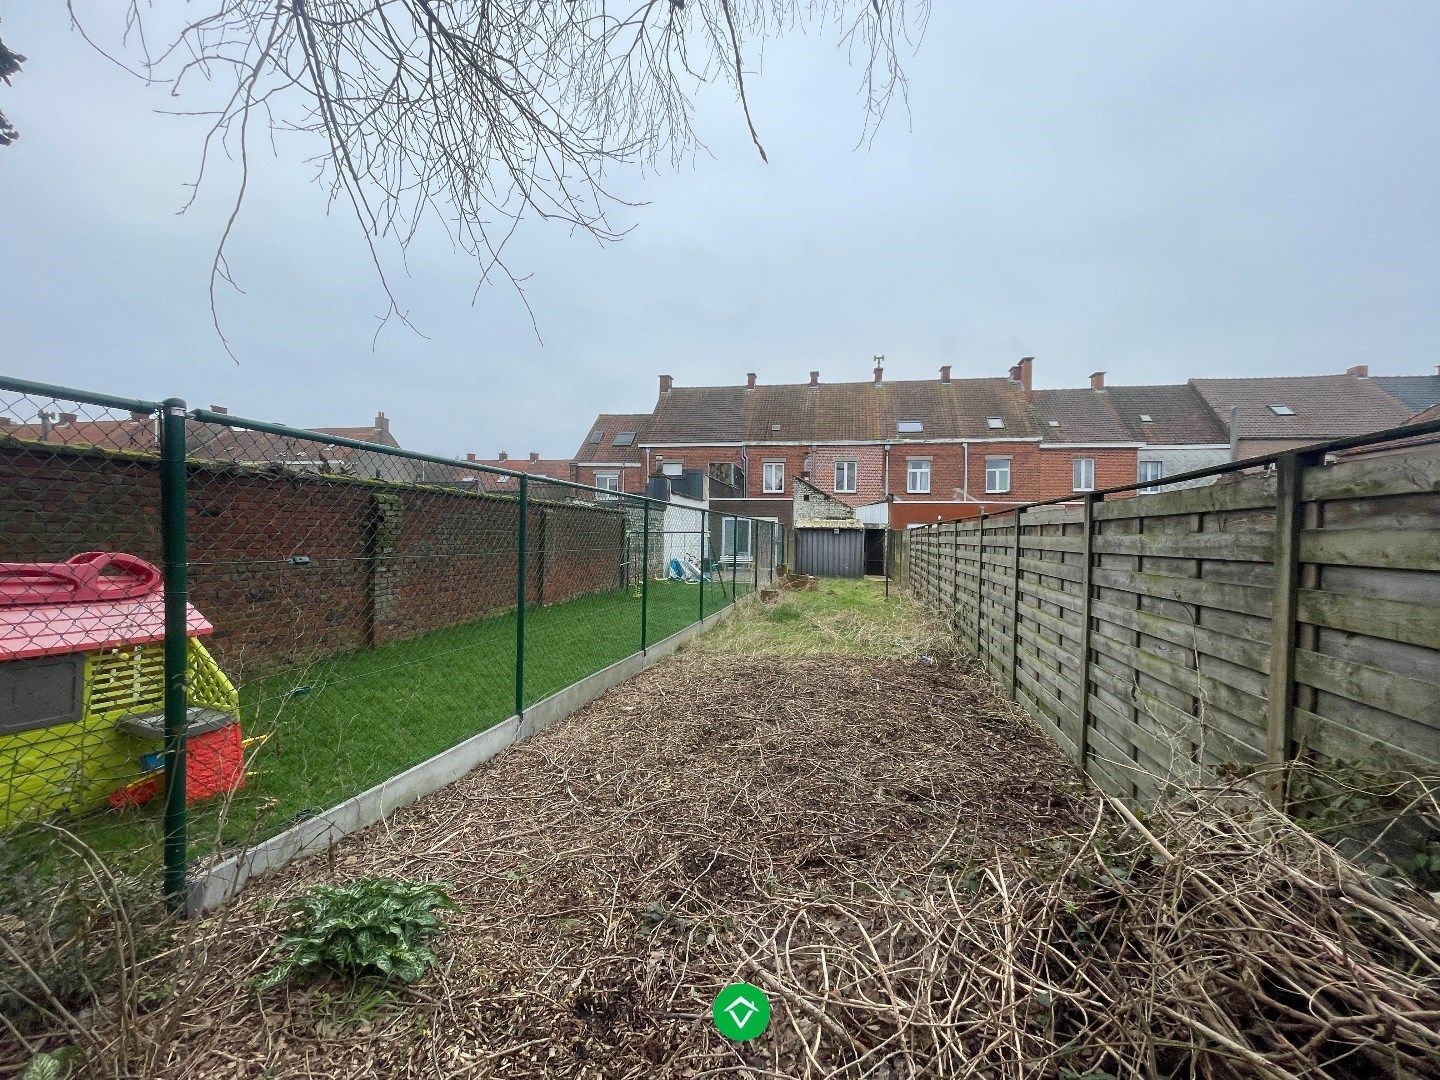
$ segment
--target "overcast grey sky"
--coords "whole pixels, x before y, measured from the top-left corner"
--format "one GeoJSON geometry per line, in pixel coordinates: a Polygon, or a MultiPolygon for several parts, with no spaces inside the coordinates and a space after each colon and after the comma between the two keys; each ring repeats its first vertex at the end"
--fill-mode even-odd
{"type": "Polygon", "coordinates": [[[24,137],[1,153],[0,372],[145,397],[173,395],[295,425],[353,425],[385,409],[402,444],[443,453],[573,453],[596,411],[648,410],[662,370],[684,384],[739,382],[752,369],[765,381],[866,378],[876,352],[894,377],[929,377],[950,362],[957,376],[1000,375],[1022,354],[1036,354],[1036,385],[1075,386],[1100,367],[1116,382],[1180,381],[1187,377],[1334,372],[1364,361],[1378,374],[1428,373],[1440,359],[1440,3],[1402,3],[938,3],[919,53],[909,61],[911,114],[893,113],[869,150],[854,149],[863,122],[856,77],[832,38],[799,38],[769,44],[749,91],[771,165],[759,161],[728,93],[702,94],[697,126],[710,151],[678,170],[617,173],[613,187],[642,206],[625,241],[608,247],[536,221],[524,227],[509,254],[538,320],[542,342],[508,287],[486,289],[471,306],[475,268],[435,234],[417,242],[397,291],[426,338],[392,324],[371,347],[381,295],[350,217],[332,214],[294,149],[260,164],[230,258],[245,295],[226,295],[221,310],[240,364],[226,357],[209,324],[207,272],[228,190],[222,173],[191,214],[176,217],[199,153],[197,122],[155,113],[176,103],[113,68],[66,27],[63,3],[1,1],[5,41],[31,60],[0,102],[24,137]]]}

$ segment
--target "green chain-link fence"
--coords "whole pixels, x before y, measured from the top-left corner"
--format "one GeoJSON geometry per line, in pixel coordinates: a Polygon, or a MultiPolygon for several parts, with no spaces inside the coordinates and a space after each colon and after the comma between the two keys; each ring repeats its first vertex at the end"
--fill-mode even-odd
{"type": "Polygon", "coordinates": [[[136,895],[179,905],[195,870],[343,801],[734,603],[775,578],[782,526],[708,510],[685,500],[644,498],[200,410],[0,378],[0,662],[0,918],[32,923],[42,898],[90,865],[133,885],[136,895]]]}

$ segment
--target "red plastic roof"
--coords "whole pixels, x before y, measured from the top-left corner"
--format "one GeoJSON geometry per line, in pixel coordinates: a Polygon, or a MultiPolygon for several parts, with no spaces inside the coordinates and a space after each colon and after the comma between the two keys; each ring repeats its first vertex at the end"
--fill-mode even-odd
{"type": "MultiPolygon", "coordinates": [[[[164,639],[163,590],[138,599],[77,604],[0,607],[0,661],[64,654],[156,642],[164,639]]],[[[187,631],[190,636],[213,634],[214,626],[192,606],[187,605],[187,631]]]]}

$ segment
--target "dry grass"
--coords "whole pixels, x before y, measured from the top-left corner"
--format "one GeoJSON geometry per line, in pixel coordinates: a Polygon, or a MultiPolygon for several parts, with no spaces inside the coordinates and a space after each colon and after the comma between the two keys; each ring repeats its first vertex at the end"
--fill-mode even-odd
{"type": "Polygon", "coordinates": [[[1440,909],[1419,894],[1382,893],[1328,848],[1238,790],[1178,801],[1141,820],[1119,805],[1077,792],[1062,757],[970,663],[935,659],[920,624],[859,631],[893,643],[899,657],[858,663],[853,655],[811,655],[844,624],[819,593],[785,599],[803,609],[806,636],[782,625],[792,656],[751,656],[774,631],[760,617],[658,666],[388,823],[254,888],[220,917],[201,925],[189,977],[129,1029],[134,1075],[176,1077],[933,1077],[1391,1077],[1435,1077],[1440,1043],[1440,909]],[[272,904],[315,882],[375,874],[450,880],[461,904],[433,973],[411,989],[320,985],[254,993],[251,980],[270,965],[281,922],[272,904]],[[775,1004],[770,1032],[748,1045],[722,1041],[707,1017],[714,993],[737,978],[763,985],[775,1004]]]}

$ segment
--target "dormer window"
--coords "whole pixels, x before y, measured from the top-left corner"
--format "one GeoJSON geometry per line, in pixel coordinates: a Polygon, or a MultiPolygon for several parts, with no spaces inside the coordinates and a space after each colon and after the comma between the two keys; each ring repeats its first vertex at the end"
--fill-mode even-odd
{"type": "Polygon", "coordinates": [[[1271,412],[1278,416],[1291,416],[1295,415],[1294,410],[1287,405],[1279,404],[1271,404],[1268,407],[1271,412]]]}
{"type": "Polygon", "coordinates": [[[901,420],[897,422],[897,433],[908,434],[917,434],[923,432],[923,422],[916,420],[901,420]]]}
{"type": "Polygon", "coordinates": [[[613,443],[614,447],[625,447],[633,444],[636,437],[636,432],[630,431],[617,433],[614,438],[613,443]]]}
{"type": "Polygon", "coordinates": [[[1153,422],[1152,416],[1148,414],[1140,414],[1139,418],[1141,422],[1145,423],[1149,423],[1153,422]]]}
{"type": "Polygon", "coordinates": [[[1005,420],[1001,417],[988,417],[986,422],[989,429],[1003,429],[1005,426],[1005,420]]]}

